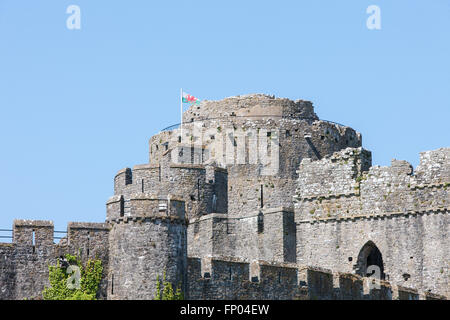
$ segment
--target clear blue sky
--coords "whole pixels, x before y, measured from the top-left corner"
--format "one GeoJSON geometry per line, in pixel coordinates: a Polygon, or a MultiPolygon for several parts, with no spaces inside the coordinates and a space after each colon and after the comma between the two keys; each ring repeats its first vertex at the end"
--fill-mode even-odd
{"type": "Polygon", "coordinates": [[[1,111],[0,150],[0,228],[10,228],[14,218],[54,220],[56,229],[65,230],[67,221],[105,221],[105,201],[113,194],[113,177],[120,168],[148,162],[148,139],[162,128],[179,121],[179,87],[201,99],[214,100],[245,93],[265,93],[292,99],[313,100],[318,117],[349,125],[363,134],[363,146],[372,151],[374,164],[389,165],[392,158],[408,160],[417,167],[420,151],[450,146],[450,0],[294,1],[170,1],[0,0],[0,105],[1,111]],[[72,3],[81,7],[81,30],[66,29],[66,8],[72,3]],[[373,3],[381,8],[381,30],[368,30],[366,8],[373,3]]]}

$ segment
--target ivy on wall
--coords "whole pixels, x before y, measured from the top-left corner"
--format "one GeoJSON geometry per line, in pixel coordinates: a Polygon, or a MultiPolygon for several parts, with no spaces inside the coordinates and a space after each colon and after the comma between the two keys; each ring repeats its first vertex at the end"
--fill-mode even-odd
{"type": "Polygon", "coordinates": [[[166,278],[166,273],[164,270],[163,281],[160,281],[160,278],[158,274],[157,279],[157,285],[156,283],[157,288],[156,289],[155,300],[184,300],[184,296],[180,286],[179,285],[174,293],[172,283],[167,281],[166,278]]]}
{"type": "Polygon", "coordinates": [[[89,259],[84,266],[83,266],[80,258],[69,254],[64,255],[65,260],[62,264],[58,259],[56,266],[52,265],[49,265],[49,277],[50,287],[44,289],[42,293],[44,300],[96,300],[96,297],[101,279],[103,269],[101,260],[97,259],[89,259]]]}

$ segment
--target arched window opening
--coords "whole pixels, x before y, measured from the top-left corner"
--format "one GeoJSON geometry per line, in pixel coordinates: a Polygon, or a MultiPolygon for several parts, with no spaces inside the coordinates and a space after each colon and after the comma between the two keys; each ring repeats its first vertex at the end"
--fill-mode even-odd
{"type": "Polygon", "coordinates": [[[381,252],[378,248],[372,241],[368,241],[362,248],[359,253],[356,268],[356,273],[364,277],[368,277],[372,276],[377,272],[374,270],[379,269],[380,279],[383,280],[385,279],[384,269],[384,265],[381,252]]]}

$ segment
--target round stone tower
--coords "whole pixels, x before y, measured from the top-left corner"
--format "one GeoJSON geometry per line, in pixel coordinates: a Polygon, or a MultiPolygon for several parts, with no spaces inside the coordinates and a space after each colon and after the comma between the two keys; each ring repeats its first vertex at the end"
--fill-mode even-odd
{"type": "Polygon", "coordinates": [[[152,137],[149,142],[150,164],[156,165],[161,162],[167,152],[174,150],[180,151],[175,156],[179,155],[178,161],[184,164],[198,164],[211,162],[227,170],[227,212],[230,217],[241,217],[257,210],[281,207],[293,207],[293,197],[295,193],[298,167],[303,158],[320,159],[337,151],[350,147],[360,147],[362,139],[360,134],[349,127],[321,119],[315,114],[312,102],[301,100],[293,100],[261,94],[253,94],[228,98],[218,101],[203,101],[198,105],[191,106],[183,115],[183,129],[165,130],[152,137]]]}
{"type": "Polygon", "coordinates": [[[157,284],[158,278],[162,282],[164,274],[173,287],[174,291],[179,287],[185,294],[186,290],[187,268],[187,221],[185,217],[185,202],[177,199],[171,199],[170,194],[166,199],[147,193],[138,193],[125,196],[119,192],[107,201],[107,221],[111,226],[109,237],[109,248],[108,299],[117,300],[132,299],[145,300],[154,299],[157,291],[157,284]]]}

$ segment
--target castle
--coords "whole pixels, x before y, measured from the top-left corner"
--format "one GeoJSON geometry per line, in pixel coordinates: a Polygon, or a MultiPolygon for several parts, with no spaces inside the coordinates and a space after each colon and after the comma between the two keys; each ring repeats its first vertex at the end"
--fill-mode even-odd
{"type": "Polygon", "coordinates": [[[69,223],[66,237],[54,244],[54,230],[52,221],[15,220],[13,226],[13,242],[0,244],[0,299],[18,299],[39,297],[44,286],[48,286],[48,265],[65,253],[80,254],[82,258],[97,257],[103,261],[104,271],[99,294],[99,299],[154,299],[157,277],[166,274],[167,280],[181,287],[187,299],[444,299],[449,296],[449,217],[450,147],[421,153],[419,166],[415,169],[406,161],[393,160],[390,167],[371,166],[371,152],[362,148],[361,134],[346,126],[318,119],[311,102],[300,100],[295,101],[259,94],[226,98],[220,101],[203,101],[183,113],[183,125],[165,129],[149,140],[149,163],[120,170],[114,178],[114,195],[106,202],[106,223],[69,223]]]}

